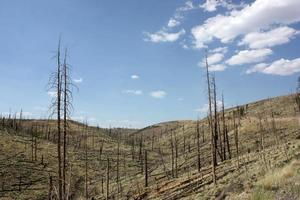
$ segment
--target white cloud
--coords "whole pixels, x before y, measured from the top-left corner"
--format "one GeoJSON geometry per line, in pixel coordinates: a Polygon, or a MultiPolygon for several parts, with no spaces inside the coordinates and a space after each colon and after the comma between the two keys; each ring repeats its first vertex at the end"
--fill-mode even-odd
{"type": "Polygon", "coordinates": [[[282,59],[272,62],[271,64],[262,63],[258,64],[253,67],[249,69],[248,69],[246,73],[250,74],[251,73],[257,72],[267,74],[278,75],[285,76],[290,75],[295,73],[300,72],[300,58],[299,58],[292,60],[282,59]]]}
{"type": "Polygon", "coordinates": [[[181,36],[185,34],[185,30],[183,29],[178,32],[173,33],[169,33],[163,30],[161,30],[157,32],[152,34],[147,32],[145,33],[147,37],[145,40],[148,41],[155,42],[153,43],[166,42],[173,42],[178,40],[181,36]]]}
{"type": "Polygon", "coordinates": [[[251,48],[261,48],[270,47],[282,44],[288,43],[295,35],[299,33],[299,31],[295,30],[295,29],[284,26],[285,27],[279,27],[269,31],[265,32],[252,32],[246,35],[239,44],[240,45],[247,45],[251,48]]]}
{"type": "MultiPolygon", "coordinates": [[[[200,108],[194,110],[197,112],[199,112],[203,114],[207,114],[209,110],[209,105],[207,104],[204,105],[200,108]]],[[[219,111],[222,107],[222,101],[218,101],[217,99],[217,108],[219,111]]]]}
{"type": "Polygon", "coordinates": [[[57,96],[57,92],[55,91],[48,91],[47,94],[51,97],[56,97],[57,96]]]}
{"type": "Polygon", "coordinates": [[[131,79],[139,79],[139,76],[137,75],[131,75],[131,79]]]}
{"type": "Polygon", "coordinates": [[[211,72],[223,71],[227,68],[226,65],[222,64],[217,64],[215,65],[209,65],[208,71],[209,70],[211,72]]]}
{"type": "MultiPolygon", "coordinates": [[[[207,58],[208,65],[210,65],[218,63],[223,60],[224,56],[222,53],[214,53],[216,54],[209,55],[207,58]]],[[[205,63],[205,60],[203,60],[203,63],[205,63]]]]}
{"type": "Polygon", "coordinates": [[[182,12],[192,10],[196,8],[196,5],[195,7],[192,1],[186,1],[184,6],[178,8],[177,11],[177,12],[180,11],[182,12]]]}
{"type": "Polygon", "coordinates": [[[256,50],[245,50],[241,51],[237,54],[233,56],[228,60],[226,62],[227,64],[232,65],[239,65],[253,63],[260,62],[266,59],[267,57],[268,56],[272,54],[272,50],[270,49],[260,49],[256,50]]]}
{"type": "Polygon", "coordinates": [[[285,24],[285,25],[294,23],[300,21],[300,11],[299,13],[300,1],[298,0],[256,0],[256,1],[240,10],[239,11],[235,10],[226,15],[218,15],[214,17],[208,19],[202,24],[193,28],[192,31],[195,40],[194,43],[196,48],[203,48],[208,43],[214,40],[215,38],[220,40],[223,44],[231,41],[237,37],[237,36],[246,34],[252,32],[270,28],[272,25],[285,24]]]}
{"type": "Polygon", "coordinates": [[[74,82],[77,83],[82,83],[83,81],[83,79],[81,78],[77,79],[73,79],[74,82]]]}
{"type": "Polygon", "coordinates": [[[183,101],[185,99],[181,97],[176,99],[179,101],[183,101]]]}
{"type": "Polygon", "coordinates": [[[205,10],[205,11],[212,12],[217,10],[217,6],[220,4],[219,1],[215,0],[205,0],[207,1],[203,4],[199,6],[205,10]]]}
{"type": "Polygon", "coordinates": [[[210,52],[217,53],[223,53],[223,54],[227,53],[228,49],[227,47],[220,47],[216,48],[210,51],[210,52]]]}
{"type": "Polygon", "coordinates": [[[154,98],[163,98],[168,94],[166,92],[161,90],[156,90],[158,91],[154,91],[150,92],[150,96],[154,98]]]}
{"type": "Polygon", "coordinates": [[[144,93],[140,90],[123,90],[122,93],[127,94],[140,95],[141,95],[144,93]]]}
{"type": "Polygon", "coordinates": [[[222,6],[222,7],[227,9],[230,10],[244,7],[245,6],[243,2],[242,2],[239,4],[234,4],[230,1],[224,0],[206,0],[206,2],[204,4],[200,5],[200,9],[201,8],[208,12],[212,12],[217,10],[217,7],[222,6]]]}
{"type": "Polygon", "coordinates": [[[180,25],[180,21],[176,20],[178,19],[171,18],[170,19],[167,26],[171,28],[175,27],[179,25],[180,25]]]}

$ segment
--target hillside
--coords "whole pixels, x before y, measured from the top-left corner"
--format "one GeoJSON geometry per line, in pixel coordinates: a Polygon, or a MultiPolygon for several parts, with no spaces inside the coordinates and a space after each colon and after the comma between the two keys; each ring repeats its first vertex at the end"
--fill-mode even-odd
{"type": "MultiPolygon", "coordinates": [[[[225,118],[228,129],[230,152],[226,151],[226,159],[222,159],[217,155],[217,185],[213,186],[211,172],[211,142],[207,119],[196,121],[186,120],[160,123],[138,130],[116,129],[110,130],[87,126],[71,121],[68,148],[68,189],[71,199],[84,199],[87,191],[89,199],[236,199],[300,199],[300,156],[299,119],[293,95],[272,98],[225,110],[225,118]],[[234,121],[238,124],[238,153],[235,145],[236,135],[234,121]],[[148,186],[145,187],[145,174],[148,175],[148,186]],[[238,118],[232,116],[234,112],[240,113],[238,118]]],[[[31,120],[18,120],[6,119],[1,121],[0,142],[0,199],[47,199],[49,194],[55,199],[57,192],[55,187],[57,179],[56,136],[55,121],[31,120]]]]}

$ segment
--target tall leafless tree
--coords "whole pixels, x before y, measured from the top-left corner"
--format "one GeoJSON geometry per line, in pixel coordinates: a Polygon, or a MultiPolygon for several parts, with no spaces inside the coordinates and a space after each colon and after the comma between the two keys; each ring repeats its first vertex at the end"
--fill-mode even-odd
{"type": "Polygon", "coordinates": [[[208,115],[209,127],[211,134],[211,149],[212,159],[211,163],[212,167],[212,175],[213,183],[216,184],[215,164],[215,150],[216,152],[215,145],[215,138],[212,121],[212,114],[211,89],[211,85],[209,69],[207,55],[207,51],[205,55],[206,71],[206,77],[207,81],[208,95],[209,111],[208,115]]]}

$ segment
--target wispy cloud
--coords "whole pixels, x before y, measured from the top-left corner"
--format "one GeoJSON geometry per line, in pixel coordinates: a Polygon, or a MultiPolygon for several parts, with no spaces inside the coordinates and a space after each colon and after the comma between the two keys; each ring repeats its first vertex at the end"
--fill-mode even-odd
{"type": "Polygon", "coordinates": [[[83,81],[83,79],[81,78],[77,78],[79,79],[73,79],[74,82],[79,84],[80,83],[84,82],[83,81]]]}
{"type": "Polygon", "coordinates": [[[161,30],[155,33],[151,33],[145,32],[145,34],[147,37],[146,36],[145,41],[149,41],[154,43],[167,42],[173,42],[178,40],[181,36],[185,34],[185,30],[183,29],[177,32],[170,33],[164,30],[161,30]]]}
{"type": "Polygon", "coordinates": [[[122,93],[127,94],[138,95],[142,95],[143,94],[142,90],[123,90],[122,93]]]}
{"type": "Polygon", "coordinates": [[[139,75],[131,75],[131,79],[139,79],[139,75]]]}
{"type": "MultiPolygon", "coordinates": [[[[209,106],[210,105],[206,104],[201,107],[197,109],[195,109],[196,112],[200,112],[202,114],[207,114],[209,110],[209,106]]],[[[222,101],[218,101],[217,99],[217,108],[219,111],[222,107],[222,101]]],[[[224,105],[226,105],[225,103],[224,105]]]]}
{"type": "Polygon", "coordinates": [[[154,98],[160,98],[158,99],[165,98],[167,94],[165,91],[161,90],[156,90],[158,91],[154,91],[150,92],[150,96],[154,98]]]}
{"type": "Polygon", "coordinates": [[[57,96],[57,92],[55,91],[48,91],[47,94],[51,97],[56,97],[57,96]]]}

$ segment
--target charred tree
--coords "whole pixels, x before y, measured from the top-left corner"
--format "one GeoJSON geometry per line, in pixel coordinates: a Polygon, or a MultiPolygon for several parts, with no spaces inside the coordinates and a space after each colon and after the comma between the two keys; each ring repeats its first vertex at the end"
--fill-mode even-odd
{"type": "Polygon", "coordinates": [[[207,81],[208,95],[209,111],[208,115],[209,127],[211,134],[211,149],[212,159],[211,163],[212,169],[212,175],[213,183],[216,184],[215,164],[215,145],[215,139],[213,127],[212,122],[212,111],[211,94],[211,89],[209,69],[207,57],[207,52],[205,56],[206,68],[206,77],[207,81]]]}

